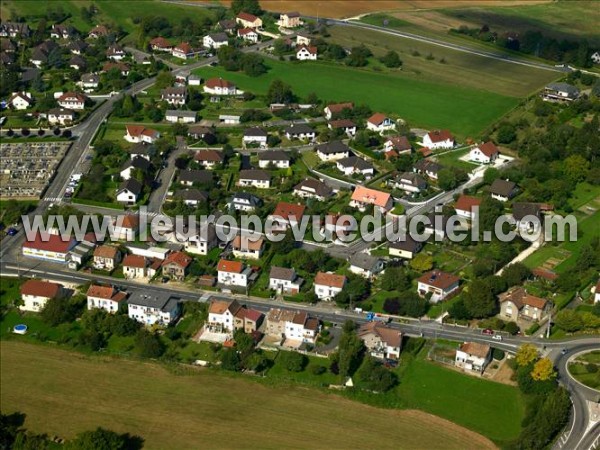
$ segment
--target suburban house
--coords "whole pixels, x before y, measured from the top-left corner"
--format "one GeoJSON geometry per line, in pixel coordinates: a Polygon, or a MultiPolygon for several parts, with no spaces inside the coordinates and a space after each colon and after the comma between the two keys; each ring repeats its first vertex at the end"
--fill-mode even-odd
{"type": "Polygon", "coordinates": [[[299,12],[290,12],[288,13],[284,13],[280,14],[279,20],[276,22],[278,26],[285,28],[295,28],[303,25],[303,21],[302,21],[299,12]]]}
{"type": "Polygon", "coordinates": [[[209,34],[203,37],[203,47],[210,49],[210,48],[217,49],[223,46],[228,46],[228,36],[224,32],[220,32],[216,33],[209,34]]]}
{"type": "Polygon", "coordinates": [[[79,86],[83,88],[87,92],[92,91],[98,88],[100,81],[100,76],[95,73],[88,73],[82,75],[80,79],[79,86]]]}
{"type": "Polygon", "coordinates": [[[259,36],[257,32],[253,29],[251,28],[242,28],[237,31],[237,34],[238,38],[242,38],[245,42],[246,41],[256,44],[259,40],[259,36]]]}
{"type": "Polygon", "coordinates": [[[123,59],[126,55],[125,51],[121,46],[117,45],[110,45],[106,51],[106,57],[115,61],[119,61],[123,59]]]}
{"type": "Polygon", "coordinates": [[[121,304],[127,299],[127,293],[119,290],[112,286],[104,286],[92,284],[88,289],[86,294],[87,298],[87,306],[88,310],[97,309],[103,309],[110,313],[114,313],[118,312],[120,304],[121,304]]]}
{"type": "Polygon", "coordinates": [[[351,150],[347,145],[340,141],[333,141],[316,146],[316,153],[319,158],[323,161],[333,161],[349,157],[351,154],[351,150]]]}
{"type": "Polygon", "coordinates": [[[542,204],[530,202],[515,202],[512,206],[512,213],[513,217],[517,223],[518,228],[523,231],[531,231],[542,225],[542,204]]]}
{"type": "Polygon", "coordinates": [[[16,110],[24,110],[28,108],[33,105],[33,98],[29,92],[14,92],[9,98],[7,102],[8,106],[9,106],[16,110]]]}
{"type": "Polygon", "coordinates": [[[227,33],[232,34],[235,32],[237,25],[236,20],[224,19],[218,22],[218,29],[219,29],[227,33]]]}
{"type": "Polygon", "coordinates": [[[412,145],[406,136],[394,136],[387,139],[384,143],[384,151],[386,152],[394,150],[399,154],[406,153],[410,153],[412,150],[412,145]]]}
{"type": "Polygon", "coordinates": [[[0,24],[0,37],[26,38],[30,36],[31,30],[27,23],[19,22],[4,22],[0,24]]]}
{"type": "Polygon", "coordinates": [[[333,190],[328,185],[321,181],[315,179],[307,178],[294,187],[293,194],[303,198],[314,198],[321,201],[325,200],[333,195],[333,190]]]}
{"type": "Polygon", "coordinates": [[[138,255],[128,254],[123,260],[122,267],[123,265],[123,275],[128,279],[140,279],[147,278],[151,277],[149,270],[151,262],[148,258],[138,255]]]}
{"type": "Polygon", "coordinates": [[[183,280],[187,274],[189,267],[192,262],[192,258],[186,254],[182,252],[172,252],[165,258],[161,265],[162,269],[162,274],[171,278],[178,280],[183,280]]]}
{"type": "Polygon", "coordinates": [[[452,149],[455,145],[455,140],[452,134],[447,130],[434,130],[426,134],[423,138],[422,145],[429,148],[433,150],[440,149],[452,149]]]}
{"type": "Polygon", "coordinates": [[[337,169],[347,176],[358,175],[363,175],[366,179],[370,179],[374,174],[374,168],[372,164],[361,158],[353,155],[348,157],[337,160],[336,165],[337,169]]]}
{"type": "Polygon", "coordinates": [[[53,125],[56,124],[64,125],[69,124],[73,122],[75,118],[75,114],[73,111],[63,108],[53,108],[48,111],[47,116],[48,123],[53,125]]]}
{"type": "Polygon", "coordinates": [[[269,282],[269,288],[280,294],[289,294],[294,295],[299,293],[304,280],[298,276],[293,268],[287,268],[272,266],[270,271],[269,282]]]}
{"type": "Polygon", "coordinates": [[[242,143],[245,148],[249,144],[257,145],[261,148],[267,148],[268,134],[266,131],[259,127],[251,127],[253,128],[248,128],[244,131],[242,143]]]}
{"type": "Polygon", "coordinates": [[[249,169],[245,170],[241,170],[240,172],[238,184],[239,186],[252,187],[263,189],[267,189],[271,187],[271,174],[266,171],[258,169],[249,169]]]}
{"type": "Polygon", "coordinates": [[[306,207],[300,204],[294,204],[286,202],[279,202],[276,206],[273,212],[269,217],[272,222],[272,227],[271,232],[284,231],[293,226],[297,226],[301,221],[305,211],[306,207]]]}
{"type": "Polygon", "coordinates": [[[472,371],[481,374],[485,369],[491,360],[491,349],[489,345],[481,343],[471,342],[465,342],[457,349],[455,357],[455,365],[466,371],[472,371]]]}
{"type": "Polygon", "coordinates": [[[180,106],[185,105],[187,96],[187,89],[184,87],[169,87],[161,90],[161,100],[166,102],[171,105],[180,106]]]}
{"type": "Polygon", "coordinates": [[[70,59],[68,63],[69,67],[74,69],[77,70],[84,70],[87,66],[87,61],[82,57],[78,55],[73,55],[70,59]]]}
{"type": "Polygon", "coordinates": [[[358,337],[363,341],[370,355],[375,358],[387,360],[399,360],[402,343],[402,332],[394,329],[380,322],[374,321],[362,325],[357,332],[358,337]]]}
{"type": "Polygon", "coordinates": [[[500,309],[500,316],[502,319],[516,322],[521,319],[536,321],[542,320],[546,318],[550,310],[551,305],[547,300],[528,293],[526,289],[520,286],[513,288],[506,292],[499,295],[500,309]]]}
{"type": "Polygon", "coordinates": [[[149,45],[152,51],[166,52],[171,53],[173,48],[173,46],[168,40],[160,36],[150,40],[149,45]]]}
{"type": "Polygon", "coordinates": [[[231,333],[235,330],[242,329],[246,333],[251,333],[258,330],[264,318],[263,314],[256,310],[247,308],[241,305],[235,300],[230,301],[224,300],[213,300],[210,304],[209,309],[208,322],[208,326],[212,332],[231,333]]]}
{"type": "Polygon", "coordinates": [[[110,33],[109,29],[106,26],[102,25],[97,25],[88,33],[88,37],[92,38],[93,39],[97,39],[101,37],[107,37],[110,33]]]}
{"type": "Polygon", "coordinates": [[[71,92],[66,92],[59,96],[57,100],[58,105],[64,108],[75,110],[84,110],[87,97],[84,95],[79,93],[71,92]]]}
{"type": "Polygon", "coordinates": [[[381,113],[376,113],[367,119],[367,129],[370,130],[381,133],[395,129],[396,124],[393,120],[381,113]]]}
{"type": "Polygon", "coordinates": [[[458,216],[465,218],[472,221],[476,214],[476,208],[479,208],[481,204],[481,199],[476,197],[465,195],[464,194],[459,197],[454,206],[454,208],[458,216]]]}
{"type": "Polygon", "coordinates": [[[196,120],[196,111],[172,110],[167,110],[165,113],[165,120],[171,123],[194,123],[196,120]]]}
{"type": "Polygon", "coordinates": [[[258,260],[262,255],[265,247],[263,237],[256,238],[247,236],[236,235],[231,244],[232,251],[234,258],[247,259],[254,259],[258,260]]]}
{"type": "Polygon", "coordinates": [[[287,153],[281,150],[276,150],[272,151],[267,151],[259,154],[259,167],[263,169],[272,167],[280,169],[289,168],[290,166],[290,158],[287,153]]]}
{"type": "Polygon", "coordinates": [[[124,139],[131,143],[136,143],[145,142],[143,143],[153,144],[156,140],[160,138],[160,133],[154,129],[148,128],[142,125],[126,125],[126,134],[124,137],[124,139]]]}
{"type": "Polygon", "coordinates": [[[65,240],[59,235],[55,234],[47,234],[37,233],[34,240],[25,240],[22,246],[22,252],[23,256],[31,257],[41,259],[57,262],[66,263],[69,251],[75,246],[76,242],[73,238],[69,238],[65,240]]]}
{"type": "Polygon", "coordinates": [[[328,121],[339,115],[345,110],[353,110],[354,104],[350,102],[344,102],[346,103],[331,104],[326,106],[324,109],[325,116],[328,121]]]}
{"type": "Polygon", "coordinates": [[[296,45],[310,45],[312,41],[312,38],[308,34],[300,32],[298,32],[296,36],[296,45]]]}
{"type": "Polygon", "coordinates": [[[516,183],[508,180],[496,179],[491,185],[489,189],[492,198],[500,201],[505,202],[513,198],[517,194],[518,190],[516,183]]]}
{"type": "Polygon", "coordinates": [[[178,180],[181,185],[188,186],[190,187],[195,185],[198,186],[210,187],[214,184],[214,180],[213,173],[207,170],[180,170],[178,176],[178,180]]]}
{"type": "Polygon", "coordinates": [[[292,124],[284,128],[284,133],[287,139],[290,140],[297,139],[310,141],[314,141],[316,137],[316,131],[308,125],[304,124],[292,124]]]}
{"type": "Polygon", "coordinates": [[[169,294],[164,294],[155,292],[148,294],[144,291],[132,295],[128,302],[128,316],[133,319],[148,326],[156,325],[167,326],[175,321],[180,316],[180,299],[173,297],[169,294]]]}
{"type": "Polygon", "coordinates": [[[60,39],[66,39],[64,40],[70,39],[76,36],[76,32],[73,27],[59,24],[53,24],[50,31],[50,37],[60,39]]]}
{"type": "Polygon", "coordinates": [[[124,215],[119,215],[113,222],[113,231],[111,235],[112,239],[123,240],[131,241],[135,239],[135,236],[139,228],[139,216],[136,214],[126,214],[124,215]]]}
{"type": "Polygon", "coordinates": [[[215,227],[211,224],[204,224],[199,227],[198,233],[192,236],[188,237],[184,245],[186,252],[201,255],[206,255],[214,248],[218,245],[218,240],[215,227]]]}
{"type": "Polygon", "coordinates": [[[191,86],[200,86],[202,81],[202,79],[199,75],[193,74],[192,74],[187,77],[187,84],[191,86]]]}
{"type": "Polygon", "coordinates": [[[132,159],[126,161],[122,167],[120,173],[121,179],[127,180],[131,178],[133,171],[138,170],[142,171],[143,173],[147,173],[151,166],[151,163],[145,158],[139,156],[132,159]]]}
{"type": "Polygon", "coordinates": [[[317,47],[311,46],[300,45],[296,51],[296,59],[300,61],[311,60],[317,60],[318,52],[317,47]]]}
{"type": "Polygon", "coordinates": [[[423,247],[423,243],[415,240],[407,234],[405,238],[400,240],[389,243],[389,249],[388,247],[389,256],[401,258],[406,259],[412,259],[415,255],[421,251],[423,247]]]}
{"type": "Polygon", "coordinates": [[[190,45],[188,42],[183,42],[172,48],[172,56],[177,58],[186,60],[187,59],[193,57],[195,53],[194,49],[190,45]]]}
{"type": "Polygon", "coordinates": [[[109,61],[104,64],[102,68],[102,72],[106,73],[111,71],[114,70],[118,70],[123,78],[128,76],[130,71],[130,67],[128,64],[121,62],[113,62],[109,61]]]}
{"type": "Polygon", "coordinates": [[[185,205],[190,206],[197,207],[199,204],[208,202],[208,193],[197,189],[191,189],[187,188],[182,190],[178,190],[173,196],[174,199],[181,199],[185,205]]]}
{"type": "Polygon", "coordinates": [[[225,260],[221,259],[217,265],[218,275],[218,283],[224,286],[239,287],[247,287],[249,284],[249,280],[252,270],[250,267],[246,267],[242,262],[225,260]]]}
{"type": "Polygon", "coordinates": [[[556,102],[570,102],[577,99],[579,97],[580,91],[576,87],[566,83],[560,82],[552,83],[546,86],[543,91],[541,95],[543,100],[547,101],[556,102]]]}
{"type": "Polygon", "coordinates": [[[314,281],[314,291],[320,300],[331,300],[342,291],[346,284],[346,278],[344,275],[340,275],[328,272],[319,272],[316,275],[314,281]]]}
{"type": "MultiPolygon", "coordinates": [[[[289,342],[293,347],[295,342],[314,344],[316,340],[320,327],[319,320],[310,316],[305,312],[285,310],[272,308],[267,315],[267,321],[266,330],[269,335],[293,342],[289,342]]],[[[282,343],[286,346],[286,341],[282,343]]]]}
{"type": "Polygon", "coordinates": [[[357,230],[358,225],[352,215],[335,213],[337,214],[326,214],[322,229],[322,233],[330,235],[332,239],[338,236],[345,236],[352,232],[357,230]]]}
{"type": "Polygon", "coordinates": [[[427,189],[428,185],[426,181],[418,174],[413,172],[404,172],[396,177],[391,183],[396,189],[399,189],[409,193],[419,193],[427,189]]]}
{"type": "Polygon", "coordinates": [[[96,241],[94,233],[88,233],[84,238],[84,240],[80,242],[75,246],[71,249],[68,255],[68,266],[70,269],[77,270],[88,260],[94,249],[96,245],[96,241]]]}
{"type": "Polygon", "coordinates": [[[252,211],[262,204],[262,200],[258,197],[252,194],[244,192],[239,192],[234,194],[231,198],[228,203],[228,207],[238,211],[243,211],[247,212],[252,211]]]}
{"type": "Polygon", "coordinates": [[[96,247],[93,254],[93,264],[94,268],[102,270],[111,271],[115,269],[121,261],[122,254],[117,247],[109,245],[101,245],[96,247]]]}
{"type": "Polygon", "coordinates": [[[426,159],[419,159],[413,166],[413,172],[424,175],[433,180],[437,180],[440,171],[443,167],[436,162],[426,159]]]}
{"type": "MultiPolygon", "coordinates": [[[[235,125],[239,125],[241,122],[241,115],[221,114],[219,116],[219,122],[223,124],[235,125]]],[[[240,93],[242,91],[236,91],[236,92],[240,93]]]]}
{"type": "Polygon", "coordinates": [[[485,164],[489,164],[494,162],[499,156],[499,151],[496,145],[493,142],[489,141],[488,142],[482,143],[472,148],[469,153],[469,160],[475,162],[485,164]]]}
{"type": "Polygon", "coordinates": [[[261,19],[255,15],[244,12],[240,12],[236,17],[236,23],[240,25],[244,28],[260,28],[264,25],[261,19]]]}
{"type": "Polygon", "coordinates": [[[349,259],[350,266],[349,270],[353,273],[370,279],[382,272],[384,269],[384,263],[381,259],[365,253],[356,253],[349,259]]]}
{"type": "Polygon", "coordinates": [[[85,41],[81,40],[76,40],[72,42],[68,45],[68,47],[69,51],[73,54],[80,55],[85,52],[85,50],[89,47],[87,43],[85,41]]]}
{"type": "Polygon", "coordinates": [[[204,92],[214,95],[236,95],[237,91],[236,86],[232,83],[228,81],[221,78],[211,78],[207,79],[203,88],[204,92]]]}
{"type": "Polygon", "coordinates": [[[62,285],[61,284],[38,280],[30,279],[21,285],[20,289],[21,297],[23,304],[19,306],[19,309],[23,311],[40,312],[45,306],[48,300],[62,297],[65,293],[62,285]]]}
{"type": "Polygon", "coordinates": [[[328,123],[328,128],[334,130],[339,130],[341,129],[344,133],[350,137],[355,136],[357,131],[357,126],[355,122],[349,119],[336,119],[338,120],[333,120],[328,123]]]}
{"type": "Polygon", "coordinates": [[[364,211],[368,206],[372,205],[380,211],[380,212],[385,213],[392,209],[393,204],[393,200],[390,194],[372,189],[359,185],[357,185],[352,195],[349,205],[362,211],[364,211]]]}
{"type": "Polygon", "coordinates": [[[143,190],[143,186],[140,182],[133,178],[124,181],[119,187],[116,194],[116,198],[117,202],[122,203],[126,205],[134,205],[138,200],[143,190]]]}
{"type": "Polygon", "coordinates": [[[188,127],[188,133],[187,131],[188,136],[192,137],[196,139],[204,139],[208,135],[214,135],[215,131],[212,127],[208,127],[203,125],[193,125],[188,127]]]}
{"type": "Polygon", "coordinates": [[[436,303],[447,298],[450,294],[458,289],[460,281],[459,277],[449,273],[438,270],[433,270],[424,274],[417,280],[418,284],[417,288],[419,296],[425,296],[428,294],[432,294],[430,301],[436,303]]]}
{"type": "Polygon", "coordinates": [[[223,154],[221,151],[211,150],[205,150],[201,151],[197,151],[194,156],[194,160],[207,169],[212,169],[216,166],[224,163],[225,159],[223,154]]]}

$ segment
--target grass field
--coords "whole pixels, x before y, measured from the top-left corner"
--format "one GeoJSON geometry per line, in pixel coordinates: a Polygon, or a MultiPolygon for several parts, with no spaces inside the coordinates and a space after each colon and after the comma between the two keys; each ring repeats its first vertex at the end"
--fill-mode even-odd
{"type": "Polygon", "coordinates": [[[408,121],[411,126],[420,126],[434,128],[448,128],[460,137],[475,136],[506,112],[517,104],[518,100],[507,96],[456,86],[423,81],[404,76],[400,73],[380,72],[348,68],[330,63],[320,62],[293,63],[269,60],[265,61],[271,70],[263,76],[253,78],[240,73],[227,72],[220,66],[197,69],[196,72],[204,77],[221,77],[237,83],[240,88],[259,94],[265,94],[271,82],[276,79],[280,79],[291,85],[295,93],[301,97],[305,97],[313,91],[322,99],[330,101],[351,100],[359,104],[368,104],[373,110],[398,115],[408,121]]]}
{"type": "Polygon", "coordinates": [[[377,448],[423,449],[427,448],[468,449],[494,448],[493,444],[483,437],[444,420],[418,411],[397,411],[373,408],[316,390],[292,387],[273,387],[210,370],[175,372],[156,364],[86,356],[48,347],[14,342],[2,342],[0,346],[2,395],[0,400],[3,413],[21,411],[27,415],[27,425],[30,430],[69,437],[80,431],[98,426],[139,435],[145,440],[144,448],[256,448],[371,448],[376,443],[377,448]]]}

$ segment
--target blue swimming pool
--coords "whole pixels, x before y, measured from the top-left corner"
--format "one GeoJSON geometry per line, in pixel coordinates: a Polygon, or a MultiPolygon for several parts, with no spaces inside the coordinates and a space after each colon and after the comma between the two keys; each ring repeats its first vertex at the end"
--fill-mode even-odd
{"type": "Polygon", "coordinates": [[[27,325],[23,324],[18,324],[13,327],[13,332],[17,334],[25,334],[27,331],[27,325]]]}

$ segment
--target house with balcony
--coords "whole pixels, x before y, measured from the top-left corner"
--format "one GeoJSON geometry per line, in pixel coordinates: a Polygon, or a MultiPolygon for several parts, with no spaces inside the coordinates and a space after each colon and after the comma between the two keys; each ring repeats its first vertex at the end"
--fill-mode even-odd
{"type": "Polygon", "coordinates": [[[118,312],[120,305],[125,304],[127,297],[127,293],[119,290],[112,286],[105,286],[93,284],[88,288],[86,295],[87,297],[87,306],[88,310],[97,309],[103,309],[112,314],[118,312]]]}
{"type": "Polygon", "coordinates": [[[139,291],[131,296],[128,302],[128,316],[133,319],[147,326],[159,325],[160,326],[167,326],[176,321],[181,312],[180,304],[181,300],[167,293],[160,293],[156,291],[139,291]]]}
{"type": "Polygon", "coordinates": [[[287,268],[272,266],[270,271],[269,280],[269,288],[279,294],[283,294],[294,295],[299,293],[304,280],[300,277],[298,275],[293,268],[287,268]]]}
{"type": "Polygon", "coordinates": [[[398,360],[400,356],[403,335],[401,331],[392,328],[380,322],[374,321],[362,324],[357,333],[358,337],[363,341],[368,352],[374,358],[385,360],[398,360]]]}

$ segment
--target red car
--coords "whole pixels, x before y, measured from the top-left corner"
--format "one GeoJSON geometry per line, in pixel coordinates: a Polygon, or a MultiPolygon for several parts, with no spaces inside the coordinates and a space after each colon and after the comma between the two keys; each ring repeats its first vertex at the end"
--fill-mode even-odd
{"type": "Polygon", "coordinates": [[[494,331],[490,329],[484,329],[482,332],[482,334],[487,335],[494,335],[494,331]]]}

